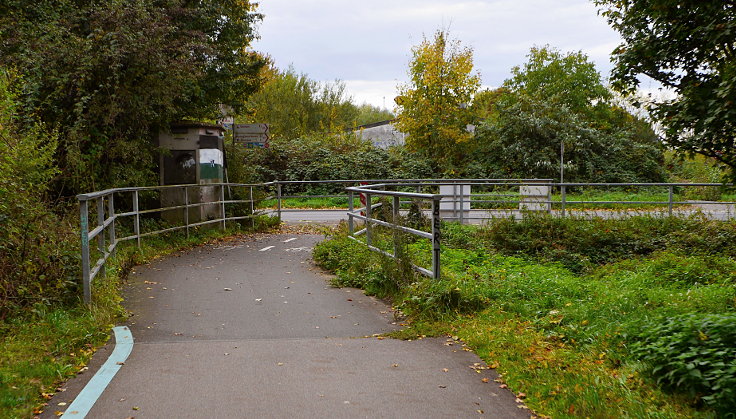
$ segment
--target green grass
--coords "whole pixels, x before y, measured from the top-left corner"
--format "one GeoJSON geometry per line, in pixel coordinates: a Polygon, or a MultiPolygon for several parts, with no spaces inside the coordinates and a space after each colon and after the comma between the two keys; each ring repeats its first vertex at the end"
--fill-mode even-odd
{"type": "MultiPolygon", "coordinates": [[[[118,248],[117,255],[107,263],[106,275],[99,275],[93,284],[93,304],[88,308],[80,302],[72,306],[52,306],[38,304],[28,311],[17,313],[0,325],[0,418],[26,418],[52,407],[43,407],[44,401],[52,396],[60,384],[79,373],[97,348],[108,339],[111,327],[124,319],[125,312],[120,305],[119,287],[132,267],[173,252],[234,235],[241,234],[244,230],[195,229],[188,240],[182,232],[144,238],[140,251],[130,242],[118,248]]],[[[267,229],[274,225],[273,221],[259,220],[255,227],[259,230],[267,229]]]]}
{"type": "MultiPolygon", "coordinates": [[[[660,387],[650,373],[650,366],[640,361],[628,348],[643,328],[680,315],[733,315],[736,311],[736,248],[731,244],[736,234],[736,224],[697,220],[635,218],[627,220],[559,220],[544,217],[518,222],[503,219],[483,228],[453,225],[443,225],[442,278],[439,282],[413,275],[405,267],[372,253],[341,235],[319,245],[314,255],[320,265],[337,273],[336,284],[362,287],[370,293],[389,298],[412,319],[412,327],[394,335],[404,338],[436,334],[458,335],[490,365],[496,367],[511,390],[527,394],[526,403],[537,412],[554,417],[711,417],[716,414],[703,405],[702,395],[660,387]]],[[[431,251],[428,241],[405,239],[413,262],[428,267],[431,251]]],[[[376,244],[387,248],[391,237],[375,229],[376,244]]]]}
{"type": "MultiPolygon", "coordinates": [[[[282,200],[282,208],[287,209],[347,209],[348,205],[348,197],[318,198],[312,198],[306,197],[304,198],[287,198],[282,200]]],[[[276,208],[278,202],[274,199],[269,200],[265,200],[259,203],[259,208],[276,208]]],[[[354,208],[358,208],[361,207],[360,200],[356,198],[354,201],[354,208]]]]}

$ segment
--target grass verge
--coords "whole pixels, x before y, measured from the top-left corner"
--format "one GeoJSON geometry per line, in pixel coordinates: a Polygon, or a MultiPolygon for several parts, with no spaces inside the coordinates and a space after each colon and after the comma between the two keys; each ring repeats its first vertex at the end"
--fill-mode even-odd
{"type": "MultiPolygon", "coordinates": [[[[505,378],[503,385],[526,395],[526,403],[537,412],[554,417],[717,417],[736,412],[733,397],[724,386],[736,379],[736,356],[732,355],[736,331],[736,224],[697,219],[664,219],[637,217],[624,220],[563,220],[543,217],[523,220],[496,220],[483,228],[443,224],[442,280],[436,281],[413,274],[406,259],[398,263],[371,252],[342,233],[317,246],[314,257],[321,266],[336,273],[335,285],[355,286],[382,297],[389,297],[412,321],[412,326],[399,337],[448,333],[460,337],[505,378]],[[688,319],[688,328],[676,329],[682,319],[688,319]],[[664,330],[660,324],[674,325],[664,330]]],[[[428,266],[431,248],[427,241],[404,238],[402,247],[413,263],[428,266]]],[[[374,244],[391,243],[391,234],[374,229],[374,244]]]]}
{"type": "MultiPolygon", "coordinates": [[[[0,343],[0,418],[28,418],[40,413],[47,408],[43,403],[60,389],[59,385],[82,371],[96,349],[106,342],[115,323],[124,319],[125,311],[121,306],[120,287],[132,267],[180,250],[211,242],[248,231],[239,229],[220,230],[216,229],[193,231],[188,239],[184,234],[174,233],[144,239],[140,249],[129,243],[118,248],[116,256],[107,263],[105,275],[97,276],[93,285],[93,304],[88,308],[80,302],[71,306],[55,306],[38,303],[30,310],[16,314],[0,325],[2,336],[0,343]]],[[[273,219],[262,219],[254,226],[257,231],[267,230],[275,225],[273,219]]]]}

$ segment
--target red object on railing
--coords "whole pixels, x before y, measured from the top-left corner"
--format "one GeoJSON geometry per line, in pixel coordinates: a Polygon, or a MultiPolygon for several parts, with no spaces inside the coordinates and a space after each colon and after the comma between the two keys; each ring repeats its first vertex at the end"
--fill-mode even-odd
{"type": "MultiPolygon", "coordinates": [[[[363,207],[366,207],[366,203],[367,201],[366,196],[365,194],[361,192],[359,195],[359,198],[361,203],[363,207]]],[[[367,182],[359,182],[360,186],[364,186],[370,184],[367,182]]],[[[366,216],[366,212],[365,211],[361,211],[360,213],[362,216],[366,216]]]]}

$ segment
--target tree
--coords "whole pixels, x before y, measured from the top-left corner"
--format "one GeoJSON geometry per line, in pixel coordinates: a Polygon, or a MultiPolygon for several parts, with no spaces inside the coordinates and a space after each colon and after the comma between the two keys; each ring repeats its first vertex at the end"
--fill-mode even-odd
{"type": "Polygon", "coordinates": [[[355,126],[363,125],[395,119],[395,115],[390,110],[369,104],[364,103],[358,106],[358,115],[356,121],[355,126]]]}
{"type": "Polygon", "coordinates": [[[736,57],[733,52],[736,47],[736,5],[731,1],[619,0],[594,0],[601,13],[623,38],[623,43],[611,53],[615,66],[612,72],[613,86],[622,92],[633,93],[640,84],[638,76],[645,75],[657,81],[677,94],[678,98],[649,104],[649,112],[663,127],[667,143],[678,150],[710,156],[726,164],[736,173],[736,57]]]}
{"type": "Polygon", "coordinates": [[[459,164],[462,154],[462,146],[468,144],[473,135],[466,130],[467,125],[473,122],[473,116],[467,108],[480,85],[480,76],[473,72],[473,53],[471,48],[463,48],[458,40],[450,40],[448,32],[440,30],[436,32],[432,41],[425,38],[422,43],[412,49],[412,58],[409,65],[410,83],[399,86],[398,108],[396,125],[397,129],[407,134],[407,146],[413,151],[425,154],[450,171],[459,164]]]}
{"type": "Polygon", "coordinates": [[[291,139],[312,133],[339,131],[354,126],[359,112],[357,108],[346,94],[344,83],[337,81],[323,84],[311,79],[305,74],[298,74],[292,67],[283,72],[270,66],[266,72],[266,80],[262,89],[249,98],[245,117],[249,122],[270,124],[271,133],[274,137],[291,139]]]}
{"type": "Polygon", "coordinates": [[[560,147],[565,144],[565,178],[569,181],[613,182],[663,181],[662,152],[656,135],[649,124],[614,103],[610,91],[604,86],[600,75],[589,58],[580,52],[562,53],[549,47],[531,49],[527,63],[512,70],[513,77],[505,82],[502,88],[478,95],[476,106],[484,109],[489,116],[476,132],[475,162],[471,170],[473,176],[529,178],[527,177],[558,178],[560,166],[560,147]]]}
{"type": "Polygon", "coordinates": [[[57,191],[68,196],[85,190],[155,182],[153,138],[172,121],[185,118],[212,119],[217,117],[219,102],[239,108],[260,83],[258,75],[264,59],[247,48],[255,37],[254,24],[262,18],[248,0],[216,0],[201,2],[178,0],[139,1],[121,0],[102,2],[87,0],[61,0],[50,2],[29,2],[21,0],[8,0],[0,3],[0,66],[16,69],[22,73],[23,102],[17,111],[27,120],[37,117],[51,129],[57,130],[60,136],[55,158],[61,172],[56,184],[57,191]]]}
{"type": "Polygon", "coordinates": [[[563,106],[576,113],[586,113],[592,110],[595,104],[602,103],[611,98],[611,93],[603,83],[600,73],[596,69],[594,64],[583,52],[573,52],[563,53],[549,46],[531,48],[527,62],[522,66],[515,66],[512,70],[513,77],[504,81],[504,87],[508,90],[533,98],[540,99],[563,106]]]}

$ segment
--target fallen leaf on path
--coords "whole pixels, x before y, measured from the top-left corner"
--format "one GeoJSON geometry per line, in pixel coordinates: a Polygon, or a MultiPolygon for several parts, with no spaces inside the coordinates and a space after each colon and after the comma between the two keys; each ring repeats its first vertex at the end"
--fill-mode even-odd
{"type": "Polygon", "coordinates": [[[447,372],[450,370],[447,368],[443,368],[442,370],[443,372],[447,372]]]}
{"type": "Polygon", "coordinates": [[[230,288],[226,288],[228,287],[224,288],[224,291],[232,291],[232,289],[230,288]]]}
{"type": "Polygon", "coordinates": [[[487,378],[483,378],[481,381],[484,383],[488,383],[489,381],[489,379],[487,378]]]}

